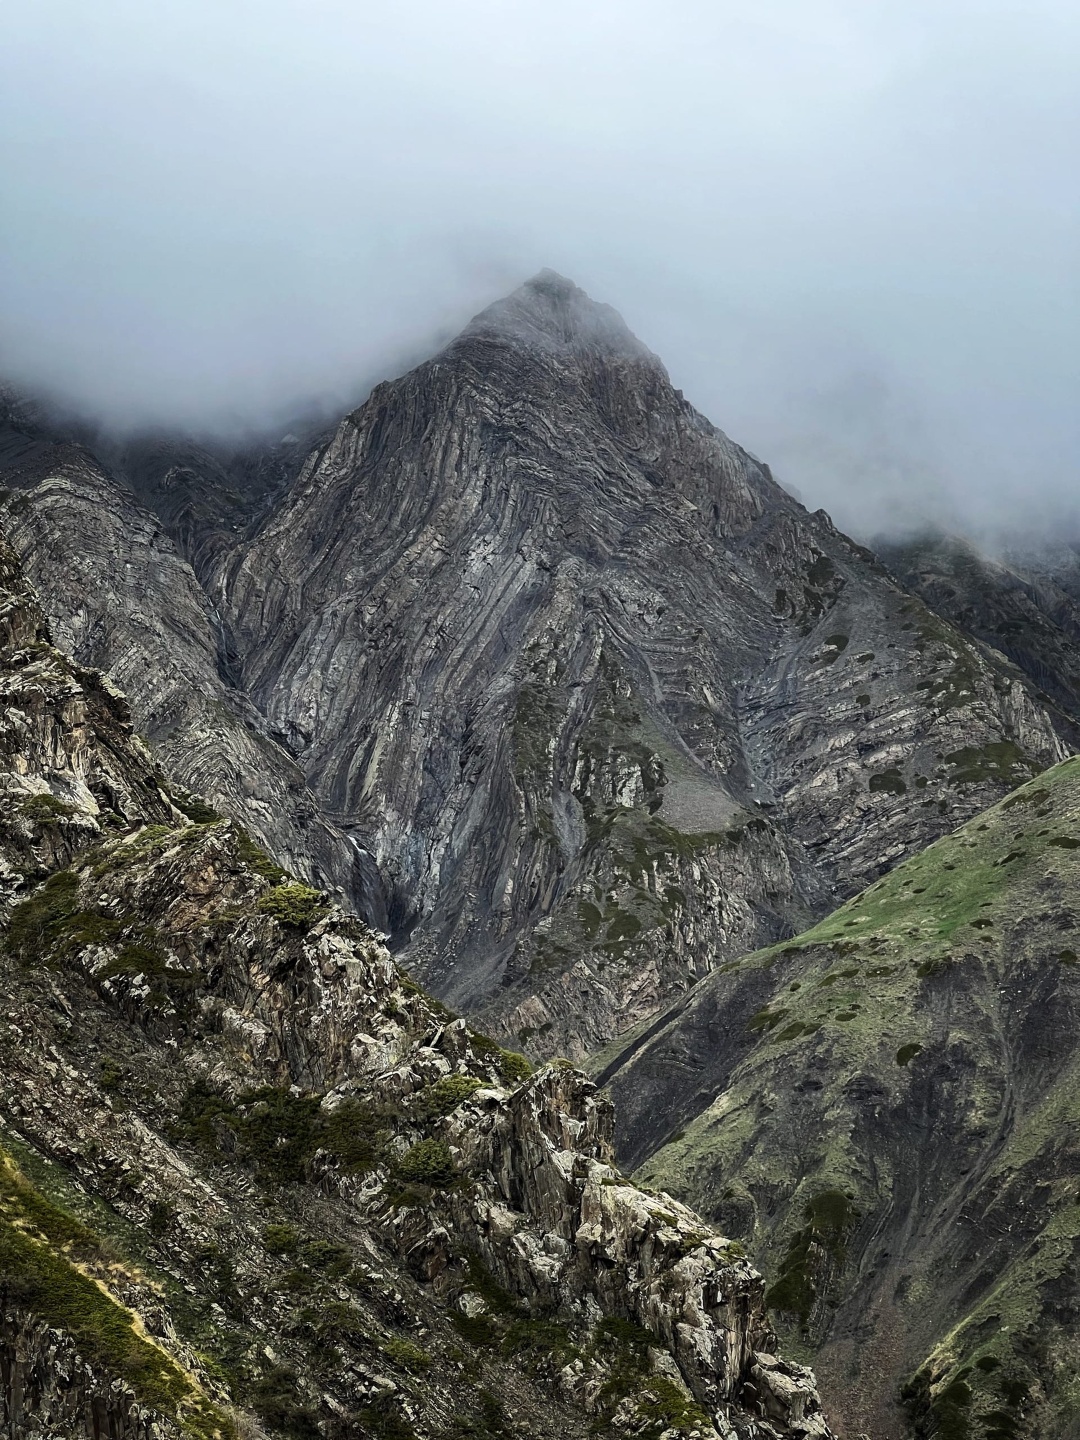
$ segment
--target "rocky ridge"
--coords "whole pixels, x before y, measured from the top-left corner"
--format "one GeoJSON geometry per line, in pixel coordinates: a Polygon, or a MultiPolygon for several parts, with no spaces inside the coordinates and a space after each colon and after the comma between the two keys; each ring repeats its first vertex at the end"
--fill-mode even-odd
{"type": "Polygon", "coordinates": [[[12,760],[8,798],[29,793],[3,828],[9,910],[0,960],[7,1002],[0,1037],[0,1290],[3,1314],[0,1414],[11,1436],[373,1436],[388,1439],[614,1434],[827,1437],[811,1374],[777,1356],[757,1274],[738,1251],[677,1201],[629,1183],[611,1163],[611,1108],[584,1076],[562,1063],[529,1076],[527,1063],[453,1017],[403,976],[375,934],[281,870],[235,825],[202,811],[186,818],[111,694],[57,654],[9,552],[4,552],[5,710],[12,760]]]}
{"type": "MultiPolygon", "coordinates": [[[[49,443],[29,420],[9,411],[0,436],[9,461],[3,477],[14,487],[0,505],[7,533],[47,610],[56,640],[80,663],[103,671],[134,702],[134,720],[174,782],[238,819],[303,878],[331,889],[351,908],[366,914],[375,926],[386,922],[380,883],[370,858],[322,812],[292,757],[270,733],[261,715],[230,679],[228,653],[219,613],[160,521],[80,443],[49,443]]],[[[132,445],[140,465],[135,474],[145,483],[150,462],[132,445]]],[[[219,519],[207,522],[205,509],[199,511],[211,535],[218,533],[219,519]]],[[[188,506],[177,506],[182,528],[192,518],[188,506]]],[[[164,479],[158,475],[157,493],[174,494],[164,479]]],[[[200,530],[202,547],[211,542],[200,530]]]]}

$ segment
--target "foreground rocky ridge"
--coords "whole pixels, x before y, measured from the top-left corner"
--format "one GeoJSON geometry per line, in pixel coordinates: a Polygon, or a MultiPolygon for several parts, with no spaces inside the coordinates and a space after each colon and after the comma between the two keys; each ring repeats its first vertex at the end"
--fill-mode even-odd
{"type": "Polygon", "coordinates": [[[0,1418],[11,1436],[356,1436],[584,1436],[597,1428],[638,1435],[828,1436],[810,1373],[776,1357],[759,1278],[738,1251],[678,1202],[627,1182],[611,1164],[611,1108],[583,1075],[562,1064],[528,1075],[528,1064],[448,1014],[404,977],[374,934],[280,870],[234,825],[195,810],[199,824],[186,819],[109,692],[94,709],[92,678],[62,661],[8,555],[4,555],[5,711],[11,766],[3,841],[11,907],[0,958],[7,1006],[0,1036],[0,1291],[3,1313],[0,1418]]]}
{"type": "Polygon", "coordinates": [[[997,806],[914,857],[798,939],[725,966],[665,1017],[597,1062],[620,1109],[620,1156],[646,1181],[668,1187],[744,1242],[772,1280],[766,1301],[814,1353],[825,1397],[842,1429],[866,1428],[884,1437],[957,1435],[969,1440],[1071,1436],[1080,1416],[1074,1378],[1080,1369],[1078,1174],[1080,1170],[1080,920],[1074,903],[1080,872],[1080,759],[1071,759],[1017,790],[997,806]]]}

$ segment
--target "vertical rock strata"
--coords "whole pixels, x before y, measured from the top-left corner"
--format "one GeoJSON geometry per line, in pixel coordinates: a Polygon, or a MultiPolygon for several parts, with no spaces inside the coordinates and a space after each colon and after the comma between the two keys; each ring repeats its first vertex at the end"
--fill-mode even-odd
{"type": "Polygon", "coordinates": [[[95,709],[92,677],[62,660],[5,552],[5,716],[23,740],[7,796],[54,797],[8,820],[1,836],[10,894],[1,962],[7,1006],[0,1036],[0,1254],[5,1321],[0,1334],[0,1412],[9,1435],[58,1436],[392,1435],[505,1434],[509,1400],[521,1434],[584,1436],[592,1425],[637,1435],[828,1436],[810,1373],[777,1357],[757,1274],[734,1247],[678,1202],[636,1188],[611,1165],[611,1105],[565,1062],[528,1076],[527,1062],[470,1029],[405,979],[375,935],[278,869],[229,821],[188,822],[108,692],[95,709]]]}
{"type": "Polygon", "coordinates": [[[289,483],[248,487],[248,530],[218,497],[226,470],[195,447],[130,446],[109,459],[130,490],[123,505],[96,480],[36,457],[4,508],[48,613],[84,658],[117,673],[168,769],[242,820],[298,873],[338,890],[377,923],[431,989],[533,1055],[581,1057],[645,1020],[739,953],[785,936],[1064,753],[1052,715],[1022,674],[900,590],[868,554],[785,494],[761,465],[692,409],[618,315],[547,272],[477,317],[444,352],[374,392],[297,462],[268,452],[263,470],[289,483]],[[386,904],[365,862],[377,860],[386,904]]]}

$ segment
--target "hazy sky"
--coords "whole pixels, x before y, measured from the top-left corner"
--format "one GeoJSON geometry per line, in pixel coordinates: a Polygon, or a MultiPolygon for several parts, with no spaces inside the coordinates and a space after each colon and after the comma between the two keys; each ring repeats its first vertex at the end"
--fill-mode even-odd
{"type": "Polygon", "coordinates": [[[480,307],[548,265],[617,307],[699,407],[817,505],[858,531],[926,507],[976,525],[1008,517],[1054,524],[1077,484],[1080,7],[1070,0],[542,0],[339,0],[8,0],[0,50],[0,372],[24,384],[47,385],[115,420],[203,425],[259,421],[315,396],[354,403],[373,381],[413,363],[480,307]]]}

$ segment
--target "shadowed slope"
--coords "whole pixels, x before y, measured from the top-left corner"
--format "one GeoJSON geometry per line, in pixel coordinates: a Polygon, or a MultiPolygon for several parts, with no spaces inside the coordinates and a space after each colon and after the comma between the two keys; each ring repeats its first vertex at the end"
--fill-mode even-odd
{"type": "Polygon", "coordinates": [[[908,1432],[892,1406],[906,1380],[921,1436],[937,1433],[968,1388],[963,1435],[1065,1437],[1078,1421],[1074,1379],[1080,1360],[1080,1314],[1074,1289],[1080,1230],[1076,1177],[1080,1170],[1080,913],[1080,759],[1048,772],[901,866],[796,940],[727,965],[640,1038],[625,1042],[600,1062],[622,1117],[622,1151],[644,1178],[663,1184],[749,1242],[773,1283],[768,1302],[808,1338],[840,1423],[888,1439],[908,1432]]]}

